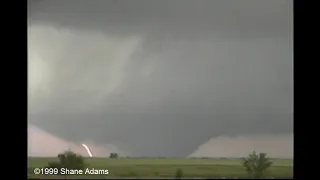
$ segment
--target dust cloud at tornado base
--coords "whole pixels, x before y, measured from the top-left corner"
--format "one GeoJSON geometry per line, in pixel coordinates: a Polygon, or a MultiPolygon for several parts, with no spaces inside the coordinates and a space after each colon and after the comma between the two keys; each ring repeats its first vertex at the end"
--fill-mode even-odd
{"type": "Polygon", "coordinates": [[[266,149],[274,156],[292,155],[293,127],[293,70],[292,27],[292,1],[286,1],[196,1],[126,1],[89,1],[55,1],[45,0],[29,4],[28,47],[29,123],[32,131],[49,135],[43,140],[49,148],[50,141],[55,141],[58,149],[52,152],[39,151],[44,144],[36,142],[37,133],[29,133],[30,155],[36,156],[40,154],[51,156],[65,148],[66,141],[71,141],[82,153],[84,149],[75,145],[85,142],[100,156],[106,156],[113,150],[132,156],[187,156],[191,154],[198,156],[239,156],[254,149],[266,149]],[[223,147],[230,150],[220,153],[223,147]],[[142,2],[144,8],[143,13],[140,7],[142,2]],[[283,144],[285,148],[276,145],[283,144]]]}

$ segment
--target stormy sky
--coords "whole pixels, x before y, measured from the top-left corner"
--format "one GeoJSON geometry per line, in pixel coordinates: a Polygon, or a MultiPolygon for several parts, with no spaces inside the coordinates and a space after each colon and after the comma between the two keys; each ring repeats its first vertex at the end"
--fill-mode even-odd
{"type": "Polygon", "coordinates": [[[117,148],[136,156],[186,156],[192,153],[201,145],[213,138],[224,136],[237,137],[248,136],[293,134],[293,2],[289,0],[94,0],[39,0],[28,2],[28,94],[29,100],[28,123],[60,138],[77,143],[88,139],[98,144],[114,144],[117,148]]]}

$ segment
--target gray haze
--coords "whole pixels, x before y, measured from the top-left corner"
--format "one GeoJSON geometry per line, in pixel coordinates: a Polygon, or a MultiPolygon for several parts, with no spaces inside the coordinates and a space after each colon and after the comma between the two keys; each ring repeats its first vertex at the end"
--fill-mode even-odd
{"type": "Polygon", "coordinates": [[[292,34],[293,14],[292,1],[285,0],[127,0],[42,0],[29,2],[28,11],[29,111],[29,123],[67,141],[78,142],[89,140],[97,144],[112,144],[124,151],[137,156],[187,156],[194,152],[199,146],[213,138],[221,136],[238,137],[271,134],[275,136],[293,133],[293,41],[292,34]]]}

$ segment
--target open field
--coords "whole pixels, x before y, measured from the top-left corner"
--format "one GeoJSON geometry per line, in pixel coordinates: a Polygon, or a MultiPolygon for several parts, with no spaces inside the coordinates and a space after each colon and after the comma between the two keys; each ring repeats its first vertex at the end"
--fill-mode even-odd
{"type": "MultiPolygon", "coordinates": [[[[68,175],[70,176],[80,178],[96,178],[119,177],[174,177],[177,169],[183,169],[183,177],[239,177],[239,178],[247,176],[245,171],[241,164],[241,159],[203,159],[199,158],[181,159],[169,159],[129,158],[110,159],[108,158],[86,158],[85,161],[89,168],[102,169],[109,169],[109,175],[68,175]]],[[[287,159],[273,159],[273,165],[270,167],[268,176],[278,178],[289,178],[293,176],[292,174],[293,160],[287,159]]],[[[40,168],[45,166],[49,163],[47,162],[58,161],[57,158],[34,158],[28,157],[28,176],[34,178],[41,177],[58,177],[55,176],[34,175],[33,170],[35,168],[40,168]]],[[[66,177],[66,175],[60,175],[59,177],[66,177]]]]}

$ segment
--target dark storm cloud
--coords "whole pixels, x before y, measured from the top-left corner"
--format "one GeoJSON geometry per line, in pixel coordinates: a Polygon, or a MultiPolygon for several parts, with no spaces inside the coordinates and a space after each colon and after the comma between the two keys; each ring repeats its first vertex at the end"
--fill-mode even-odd
{"type": "Polygon", "coordinates": [[[173,34],[176,36],[189,37],[202,37],[205,35],[213,36],[212,32],[216,32],[218,36],[231,37],[263,37],[290,36],[289,32],[292,24],[292,1],[284,0],[273,0],[269,1],[263,0],[245,0],[241,1],[233,0],[229,0],[225,1],[221,0],[216,1],[206,0],[194,1],[196,0],[137,0],[133,1],[127,0],[100,0],[90,1],[86,0],[68,1],[58,0],[56,1],[41,1],[30,7],[30,12],[32,15],[29,19],[39,22],[55,23],[60,26],[65,25],[85,29],[102,29],[120,33],[145,33],[147,32],[173,34]]]}
{"type": "Polygon", "coordinates": [[[41,56],[48,66],[51,77],[46,87],[49,93],[40,98],[30,100],[29,122],[67,139],[78,141],[88,138],[101,143],[113,143],[135,155],[178,156],[186,156],[203,143],[213,137],[221,135],[234,135],[268,133],[292,133],[293,100],[292,51],[292,1],[276,0],[207,1],[201,0],[165,0],[131,1],[117,0],[91,1],[87,0],[67,1],[57,0],[55,1],[39,1],[29,5],[29,26],[50,27],[55,30],[30,30],[39,45],[32,46],[41,56]]]}

